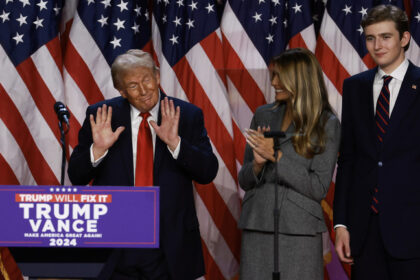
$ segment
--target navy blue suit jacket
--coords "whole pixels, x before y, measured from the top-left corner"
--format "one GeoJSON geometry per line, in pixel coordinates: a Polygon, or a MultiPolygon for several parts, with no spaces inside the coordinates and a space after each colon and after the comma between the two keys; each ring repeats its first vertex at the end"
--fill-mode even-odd
{"type": "Polygon", "coordinates": [[[347,226],[350,233],[350,243],[353,256],[359,254],[366,236],[371,210],[371,205],[373,188],[378,186],[380,211],[379,217],[381,232],[385,246],[391,255],[398,258],[420,258],[420,179],[420,69],[410,62],[407,72],[405,76],[395,105],[391,114],[390,122],[382,146],[377,140],[374,116],[373,89],[373,83],[377,68],[353,76],[345,80],[343,86],[342,131],[340,154],[339,158],[334,201],[334,224],[343,224],[347,226]]]}
{"type": "MultiPolygon", "coordinates": [[[[173,101],[175,106],[179,106],[181,113],[179,125],[179,134],[181,138],[179,157],[175,160],[169,152],[166,144],[156,137],[154,162],[154,185],[160,186],[160,246],[164,253],[173,279],[194,279],[204,274],[204,264],[198,222],[194,202],[192,181],[204,184],[210,183],[217,174],[218,162],[212,150],[204,124],[202,111],[198,107],[178,99],[169,97],[173,101]]],[[[71,182],[76,185],[86,185],[93,179],[93,185],[134,186],[134,179],[130,108],[129,102],[120,96],[88,107],[85,120],[79,134],[79,142],[71,155],[68,172],[71,182]],[[92,143],[91,127],[89,120],[90,113],[96,116],[96,109],[105,103],[113,108],[112,123],[113,131],[120,126],[126,127],[116,143],[109,149],[108,153],[101,163],[96,168],[92,167],[90,159],[90,147],[92,143]]],[[[161,100],[166,96],[161,92],[161,100]]],[[[158,123],[160,126],[160,110],[158,123]]]]}

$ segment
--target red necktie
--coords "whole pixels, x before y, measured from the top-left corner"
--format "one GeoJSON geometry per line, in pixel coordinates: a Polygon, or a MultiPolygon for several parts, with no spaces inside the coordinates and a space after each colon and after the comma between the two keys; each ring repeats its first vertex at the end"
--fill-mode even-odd
{"type": "Polygon", "coordinates": [[[135,177],[135,186],[153,186],[153,148],[152,137],[149,125],[147,119],[150,115],[150,113],[142,113],[139,115],[143,118],[139,128],[137,142],[136,172],[135,177]]]}

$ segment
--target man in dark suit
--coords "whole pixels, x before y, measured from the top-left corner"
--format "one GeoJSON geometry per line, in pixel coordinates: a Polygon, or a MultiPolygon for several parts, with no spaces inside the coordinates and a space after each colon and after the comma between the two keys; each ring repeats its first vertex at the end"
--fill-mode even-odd
{"type": "Polygon", "coordinates": [[[352,279],[405,279],[419,279],[420,255],[420,186],[419,180],[420,164],[420,150],[419,146],[420,128],[420,70],[405,58],[405,51],[408,47],[410,39],[407,15],[395,6],[382,5],[372,8],[362,20],[368,51],[379,67],[345,79],[343,87],[342,133],[334,202],[334,222],[336,233],[336,249],[341,261],[352,264],[352,279]]]}
{"type": "Polygon", "coordinates": [[[194,204],[192,180],[205,184],[211,182],[217,174],[218,162],[212,150],[204,125],[202,110],[191,104],[167,96],[159,90],[160,74],[150,55],[140,50],[130,50],[116,58],[111,69],[114,87],[120,92],[121,96],[88,107],[85,121],[79,133],[79,143],[71,155],[68,172],[71,182],[77,185],[85,185],[92,181],[94,185],[134,186],[153,185],[160,187],[160,249],[121,249],[114,252],[106,269],[116,266],[110,279],[196,279],[204,274],[204,266],[198,221],[194,204]],[[148,129],[149,147],[138,152],[144,137],[142,125],[148,129]],[[149,169],[149,178],[141,173],[149,169]],[[147,152],[151,158],[145,159],[147,152]]]}

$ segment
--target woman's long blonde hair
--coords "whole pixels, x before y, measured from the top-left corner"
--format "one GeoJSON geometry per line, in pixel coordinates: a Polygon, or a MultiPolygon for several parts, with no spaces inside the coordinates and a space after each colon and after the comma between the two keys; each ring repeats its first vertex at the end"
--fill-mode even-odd
{"type": "Polygon", "coordinates": [[[273,58],[271,62],[271,70],[273,75],[277,75],[285,90],[291,93],[292,117],[294,125],[296,130],[292,140],[295,149],[297,153],[307,158],[311,158],[315,155],[323,152],[325,148],[326,138],[325,129],[324,129],[328,114],[322,114],[326,111],[333,112],[328,101],[328,96],[320,65],[313,53],[308,50],[300,48],[294,48],[286,51],[278,56],[273,58]]]}

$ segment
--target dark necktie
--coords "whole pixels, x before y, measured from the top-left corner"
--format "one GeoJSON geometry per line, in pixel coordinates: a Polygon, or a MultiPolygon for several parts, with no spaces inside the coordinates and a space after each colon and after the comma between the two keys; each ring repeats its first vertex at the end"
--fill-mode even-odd
{"type": "Polygon", "coordinates": [[[392,79],[392,76],[383,76],[383,86],[381,90],[377,101],[375,118],[377,130],[377,135],[379,142],[383,142],[389,122],[390,117],[389,116],[389,103],[390,97],[389,84],[392,79]]]}
{"type": "Polygon", "coordinates": [[[149,125],[147,119],[150,115],[150,113],[142,113],[139,115],[143,118],[139,128],[137,142],[136,170],[135,181],[135,186],[153,186],[153,148],[152,137],[149,125]]]}
{"type": "MultiPolygon", "coordinates": [[[[377,136],[379,143],[383,144],[382,143],[385,137],[386,133],[389,124],[390,116],[389,111],[390,105],[389,107],[390,97],[389,84],[392,79],[392,76],[382,76],[384,82],[377,101],[375,118],[377,130],[377,136]]],[[[375,213],[379,213],[379,206],[378,194],[379,190],[378,186],[374,188],[371,208],[375,213]]]]}

